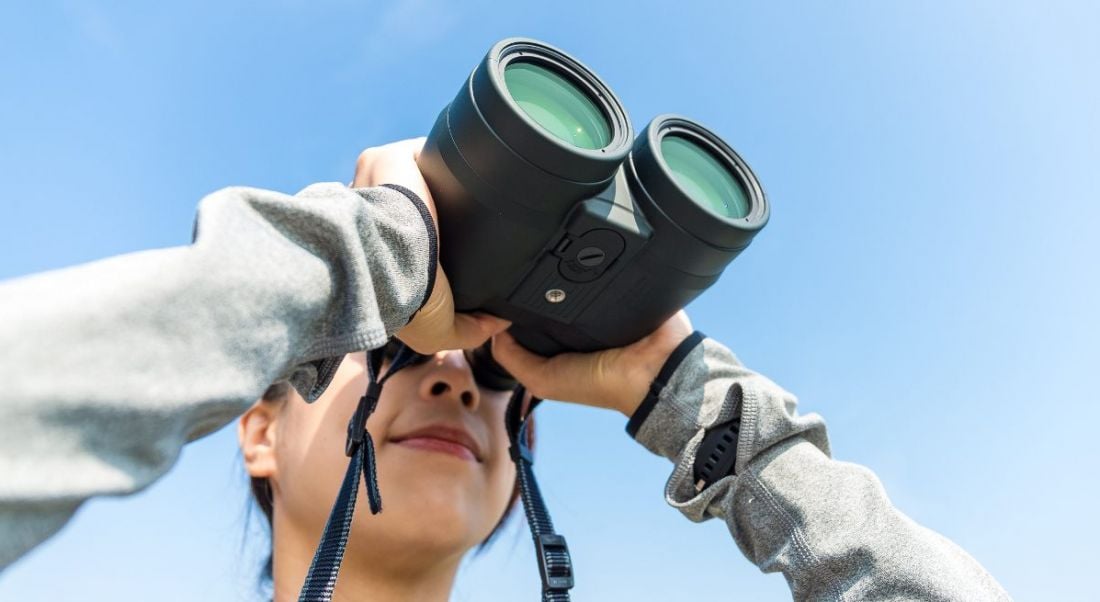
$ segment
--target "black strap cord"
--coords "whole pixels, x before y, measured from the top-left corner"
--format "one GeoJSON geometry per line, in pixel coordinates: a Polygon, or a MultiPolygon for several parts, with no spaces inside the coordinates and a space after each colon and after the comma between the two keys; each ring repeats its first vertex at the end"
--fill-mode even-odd
{"type": "Polygon", "coordinates": [[[377,378],[384,356],[383,349],[367,351],[368,386],[349,422],[345,452],[350,458],[349,465],[300,593],[299,602],[329,602],[332,596],[349,535],[358,493],[361,473],[366,479],[366,488],[371,514],[377,514],[383,509],[377,482],[374,444],[366,427],[367,420],[376,407],[384,383],[392,375],[412,362],[417,354],[402,344],[383,377],[377,378]]]}
{"type": "Polygon", "coordinates": [[[536,550],[543,587],[542,602],[569,602],[569,590],[575,585],[570,554],[564,537],[556,533],[547,508],[537,484],[533,470],[533,455],[528,444],[527,430],[530,413],[541,400],[533,397],[528,411],[523,413],[523,402],[526,395],[526,389],[521,384],[514,389],[505,417],[510,444],[510,455],[516,466],[521,498],[536,550]]]}

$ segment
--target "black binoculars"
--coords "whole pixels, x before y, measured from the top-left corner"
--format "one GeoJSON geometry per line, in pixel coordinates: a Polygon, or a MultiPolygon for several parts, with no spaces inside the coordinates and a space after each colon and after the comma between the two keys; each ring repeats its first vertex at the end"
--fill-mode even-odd
{"type": "Polygon", "coordinates": [[[555,47],[532,39],[508,38],[495,44],[436,120],[417,162],[439,210],[440,261],[449,278],[458,311],[481,310],[513,321],[512,333],[523,346],[546,357],[565,351],[591,351],[630,344],[648,334],[710,286],[768,221],[769,209],[761,184],[741,157],[719,137],[696,122],[676,115],[656,116],[636,139],[624,108],[613,92],[584,64],[555,47]]]}

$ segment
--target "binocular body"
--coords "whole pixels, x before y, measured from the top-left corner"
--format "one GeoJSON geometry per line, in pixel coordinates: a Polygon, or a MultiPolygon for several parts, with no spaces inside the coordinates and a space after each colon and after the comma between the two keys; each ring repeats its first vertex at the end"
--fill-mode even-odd
{"type": "Polygon", "coordinates": [[[485,311],[513,321],[512,334],[527,348],[546,357],[564,351],[591,351],[630,344],[648,334],[710,286],[767,222],[769,211],[764,192],[746,163],[720,138],[694,121],[674,115],[657,116],[636,139],[619,99],[587,67],[560,50],[532,39],[512,38],[496,43],[452,101],[438,116],[417,162],[437,207],[440,236],[440,261],[449,278],[458,311],[485,311]]]}

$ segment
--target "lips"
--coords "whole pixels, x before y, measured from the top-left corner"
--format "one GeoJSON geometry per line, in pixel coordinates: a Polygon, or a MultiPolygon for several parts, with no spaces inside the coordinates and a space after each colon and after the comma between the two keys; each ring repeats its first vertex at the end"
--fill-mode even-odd
{"type": "Polygon", "coordinates": [[[445,425],[433,425],[390,439],[394,443],[413,448],[450,454],[468,460],[478,462],[482,461],[481,449],[475,438],[463,429],[445,425]]]}

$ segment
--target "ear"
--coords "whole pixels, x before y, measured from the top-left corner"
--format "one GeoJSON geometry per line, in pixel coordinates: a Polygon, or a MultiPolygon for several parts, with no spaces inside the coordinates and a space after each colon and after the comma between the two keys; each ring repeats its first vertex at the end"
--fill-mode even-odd
{"type": "Polygon", "coordinates": [[[251,477],[268,478],[275,476],[277,471],[277,464],[275,454],[276,427],[279,411],[279,405],[261,400],[253,404],[240,418],[238,424],[238,439],[246,469],[251,477]]]}

